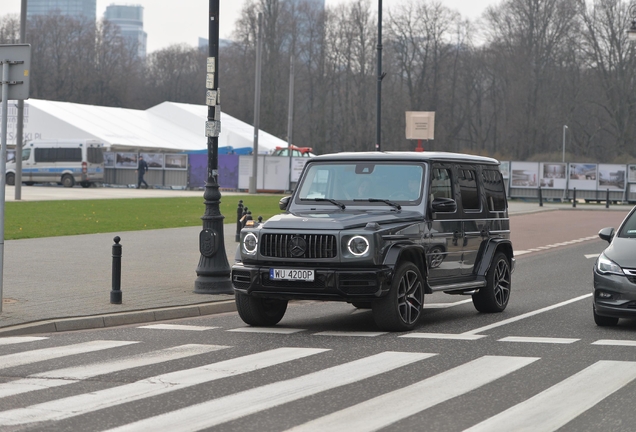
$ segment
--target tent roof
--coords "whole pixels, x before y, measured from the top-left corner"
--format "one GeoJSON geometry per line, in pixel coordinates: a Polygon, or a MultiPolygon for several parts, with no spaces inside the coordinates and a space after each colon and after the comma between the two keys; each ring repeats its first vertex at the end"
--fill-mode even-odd
{"type": "MultiPolygon", "coordinates": [[[[207,149],[207,139],[205,135],[205,122],[207,118],[207,106],[166,102],[146,110],[140,110],[79,104],[74,103],[30,99],[24,104],[45,114],[49,117],[66,124],[87,138],[97,139],[104,142],[107,147],[153,150],[182,151],[202,150],[207,149]]],[[[224,113],[221,118],[222,124],[219,146],[252,147],[253,127],[224,113]]],[[[285,142],[261,130],[259,134],[259,153],[270,152],[277,146],[286,146],[285,142]]],[[[53,138],[66,138],[55,133],[46,133],[53,138]]],[[[48,127],[56,128],[52,122],[48,127]]]]}

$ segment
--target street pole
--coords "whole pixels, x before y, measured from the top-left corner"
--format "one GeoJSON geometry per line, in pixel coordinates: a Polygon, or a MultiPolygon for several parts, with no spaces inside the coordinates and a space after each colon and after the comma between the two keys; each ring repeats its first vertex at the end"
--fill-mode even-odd
{"type": "Polygon", "coordinates": [[[381,100],[382,80],[384,76],[382,72],[382,0],[378,0],[378,33],[377,56],[377,101],[376,112],[377,116],[376,123],[376,150],[381,152],[381,100]]]}
{"type": "MultiPolygon", "coordinates": [[[[16,163],[14,199],[17,201],[21,200],[22,168],[23,129],[24,119],[24,100],[20,99],[17,106],[17,123],[16,140],[15,165],[16,163]]],[[[27,4],[27,0],[21,0],[20,33],[20,44],[26,43],[26,24],[27,4]]]]}
{"type": "Polygon", "coordinates": [[[257,190],[258,155],[258,143],[260,123],[260,105],[261,83],[262,42],[262,13],[258,13],[258,30],[257,53],[256,62],[255,95],[254,118],[253,160],[252,175],[250,179],[249,190],[249,194],[256,194],[257,190]]]}
{"type": "Polygon", "coordinates": [[[226,255],[224,242],[223,223],[224,216],[220,212],[220,202],[221,196],[218,183],[218,139],[221,127],[221,115],[219,81],[218,71],[219,19],[220,0],[209,0],[209,56],[207,60],[206,93],[206,103],[208,107],[208,116],[206,124],[206,131],[208,150],[208,177],[205,187],[204,195],[205,213],[201,218],[203,222],[203,229],[200,234],[199,245],[201,255],[199,264],[196,270],[197,275],[194,292],[205,294],[233,294],[233,290],[230,277],[231,271],[226,255]]]}
{"type": "Polygon", "coordinates": [[[292,154],[293,156],[292,147],[293,116],[294,102],[294,56],[292,55],[290,59],[290,76],[289,91],[288,114],[288,132],[287,136],[288,144],[289,168],[289,191],[292,192],[292,154]]]}
{"type": "Polygon", "coordinates": [[[568,128],[568,126],[567,125],[563,125],[563,151],[562,162],[565,163],[565,153],[566,135],[566,131],[568,128]]]}

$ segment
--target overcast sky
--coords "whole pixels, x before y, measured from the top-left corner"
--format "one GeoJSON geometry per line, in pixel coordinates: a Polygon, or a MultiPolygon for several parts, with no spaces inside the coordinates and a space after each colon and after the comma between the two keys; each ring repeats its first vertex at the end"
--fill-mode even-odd
{"type": "MultiPolygon", "coordinates": [[[[144,7],[144,29],[148,35],[147,48],[148,53],[176,44],[183,43],[193,46],[198,45],[198,37],[207,38],[208,34],[208,25],[207,21],[209,1],[205,0],[127,0],[122,1],[112,0],[97,0],[97,19],[102,17],[108,5],[115,4],[121,5],[129,4],[140,5],[144,7]]],[[[229,38],[245,0],[220,0],[220,38],[229,38]]],[[[478,18],[488,5],[499,3],[503,0],[440,0],[443,4],[458,11],[466,18],[478,18]]],[[[21,0],[1,0],[0,15],[20,13],[21,0]]],[[[333,6],[352,0],[326,0],[327,6],[333,6]]],[[[399,1],[395,0],[384,0],[383,6],[385,10],[399,1]]],[[[371,4],[377,8],[377,1],[371,0],[371,4]]]]}

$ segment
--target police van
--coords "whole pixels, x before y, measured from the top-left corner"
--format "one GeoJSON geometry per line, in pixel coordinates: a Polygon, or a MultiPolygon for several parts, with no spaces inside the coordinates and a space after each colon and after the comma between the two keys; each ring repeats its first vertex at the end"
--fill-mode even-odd
{"type": "MultiPolygon", "coordinates": [[[[104,144],[96,140],[68,140],[36,140],[26,143],[22,151],[22,181],[29,186],[35,183],[55,182],[67,187],[73,187],[76,183],[86,188],[97,182],[104,182],[104,144]]],[[[15,185],[16,171],[15,162],[7,163],[6,174],[6,185],[15,185]]]]}

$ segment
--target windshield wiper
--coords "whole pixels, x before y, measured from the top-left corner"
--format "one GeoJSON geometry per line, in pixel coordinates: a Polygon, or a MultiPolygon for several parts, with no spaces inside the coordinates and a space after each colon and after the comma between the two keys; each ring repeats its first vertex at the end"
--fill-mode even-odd
{"type": "Polygon", "coordinates": [[[302,198],[299,200],[304,201],[308,201],[325,202],[323,201],[329,202],[339,207],[344,210],[347,207],[342,203],[333,199],[327,198],[302,198]]]}
{"type": "Polygon", "coordinates": [[[401,205],[400,205],[389,200],[383,199],[370,198],[366,199],[355,199],[352,201],[356,202],[356,201],[377,202],[381,202],[391,206],[399,210],[401,209],[401,205]]]}

